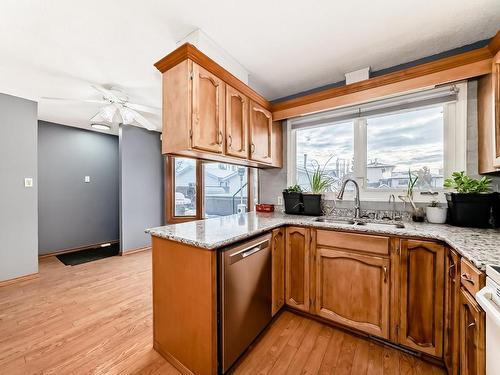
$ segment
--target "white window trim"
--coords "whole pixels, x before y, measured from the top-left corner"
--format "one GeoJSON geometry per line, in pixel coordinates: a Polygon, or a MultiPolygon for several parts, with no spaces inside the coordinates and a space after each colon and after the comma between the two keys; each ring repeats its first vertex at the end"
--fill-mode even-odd
{"type": "MultiPolygon", "coordinates": [[[[444,104],[444,178],[450,176],[452,172],[466,169],[467,131],[467,81],[454,84],[458,90],[457,101],[444,104]]],[[[396,196],[406,194],[404,189],[365,189],[366,165],[367,161],[366,118],[354,119],[354,176],[360,187],[360,197],[366,201],[387,201],[392,193],[396,196]]],[[[294,185],[296,181],[296,135],[297,129],[291,129],[295,119],[288,119],[286,123],[287,135],[287,186],[294,185]]],[[[444,203],[445,198],[443,193],[446,189],[436,189],[438,196],[422,195],[418,193],[414,195],[414,202],[428,202],[436,199],[444,203]]],[[[346,192],[343,200],[353,200],[353,194],[346,192]]],[[[334,193],[325,193],[326,199],[335,199],[334,193]]],[[[321,114],[315,114],[313,118],[321,118],[321,114]]]]}

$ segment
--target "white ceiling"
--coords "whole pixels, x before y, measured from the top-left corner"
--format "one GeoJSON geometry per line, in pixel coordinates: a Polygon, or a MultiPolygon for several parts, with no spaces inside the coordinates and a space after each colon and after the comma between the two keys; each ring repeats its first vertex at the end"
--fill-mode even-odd
{"type": "MultiPolygon", "coordinates": [[[[39,101],[42,96],[77,98],[98,98],[90,83],[121,87],[133,102],[161,107],[161,78],[152,64],[175,48],[175,43],[196,28],[201,28],[250,72],[250,85],[270,100],[341,80],[346,72],[369,66],[377,70],[491,37],[500,26],[500,0],[418,0],[352,1],[256,0],[249,2],[230,0],[91,0],[79,1],[1,0],[0,8],[0,92],[39,101]]],[[[58,103],[43,101],[39,103],[39,119],[88,128],[90,118],[99,108],[94,104],[58,103]]]]}

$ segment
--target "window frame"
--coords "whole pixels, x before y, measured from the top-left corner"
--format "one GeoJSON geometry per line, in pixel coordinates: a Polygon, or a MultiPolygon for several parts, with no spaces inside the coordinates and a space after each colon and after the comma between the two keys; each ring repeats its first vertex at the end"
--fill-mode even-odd
{"type": "MultiPolygon", "coordinates": [[[[349,120],[340,116],[338,120],[325,120],[321,122],[322,113],[286,120],[287,158],[287,186],[296,184],[297,154],[297,129],[292,128],[293,124],[297,121],[309,128],[325,126],[327,124],[345,123],[347,121],[353,121],[353,151],[354,157],[353,176],[360,186],[360,196],[367,201],[383,201],[388,199],[391,194],[400,195],[405,194],[405,189],[375,189],[367,187],[367,120],[368,116],[355,117],[349,120]],[[312,125],[307,125],[308,121],[312,125]]],[[[466,170],[467,122],[467,82],[450,84],[458,88],[457,100],[453,102],[443,103],[443,117],[444,121],[443,138],[443,168],[445,177],[458,170],[466,170]]],[[[434,195],[420,194],[414,196],[415,202],[427,202],[437,199],[444,202],[445,198],[443,194],[434,195]]],[[[343,200],[353,200],[355,195],[347,190],[343,200]]],[[[335,193],[326,193],[325,197],[329,200],[335,199],[335,193]]],[[[447,190],[445,188],[433,189],[434,192],[442,193],[447,190]]],[[[434,105],[423,105],[415,108],[426,108],[434,105]]],[[[402,93],[392,97],[397,98],[406,95],[402,93]]],[[[400,112],[387,110],[387,114],[400,112]]],[[[346,107],[344,111],[349,112],[350,107],[346,107]]]]}
{"type": "MultiPolygon", "coordinates": [[[[164,190],[165,198],[165,220],[167,224],[174,224],[203,219],[204,205],[204,178],[203,167],[205,163],[222,163],[224,162],[220,162],[193,158],[189,157],[172,155],[167,155],[165,159],[165,186],[164,190]],[[189,159],[196,161],[196,181],[195,185],[196,193],[196,214],[191,216],[175,216],[175,163],[172,161],[176,158],[189,159]]],[[[258,191],[255,191],[252,181],[255,176],[259,177],[254,167],[243,166],[247,168],[247,201],[252,204],[247,204],[247,212],[253,211],[254,207],[253,203],[255,193],[258,197],[258,191]]],[[[233,163],[224,163],[227,164],[238,165],[233,163]]]]}

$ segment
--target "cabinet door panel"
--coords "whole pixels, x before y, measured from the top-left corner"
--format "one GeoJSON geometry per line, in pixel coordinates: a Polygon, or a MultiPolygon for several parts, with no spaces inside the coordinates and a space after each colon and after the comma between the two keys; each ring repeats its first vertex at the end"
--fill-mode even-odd
{"type": "Polygon", "coordinates": [[[332,249],[317,248],[316,257],[316,313],[325,318],[362,331],[385,338],[389,338],[389,297],[390,287],[389,278],[390,272],[389,267],[390,263],[389,259],[378,257],[361,255],[332,249]]]}
{"type": "Polygon", "coordinates": [[[310,310],[309,309],[309,262],[310,232],[306,228],[290,227],[286,229],[286,252],[285,256],[286,272],[285,278],[286,280],[286,303],[295,308],[306,311],[310,310]]]}
{"type": "Polygon", "coordinates": [[[223,137],[224,111],[224,82],[217,77],[198,65],[193,63],[192,112],[192,148],[218,153],[222,153],[223,137]]]}
{"type": "Polygon", "coordinates": [[[500,168],[500,51],[493,57],[492,74],[493,89],[494,99],[494,157],[493,163],[494,167],[500,168]]]}
{"type": "Polygon", "coordinates": [[[274,229],[272,236],[272,309],[272,314],[274,315],[283,307],[285,299],[285,228],[274,229]]]}
{"type": "Polygon", "coordinates": [[[266,163],[272,163],[272,117],[271,113],[259,105],[251,101],[250,112],[250,157],[252,160],[266,163]]]}
{"type": "Polygon", "coordinates": [[[460,259],[457,253],[448,248],[445,263],[446,276],[445,295],[445,325],[444,348],[444,361],[449,375],[457,375],[459,364],[459,321],[460,299],[460,259]]]}
{"type": "Polygon", "coordinates": [[[401,240],[401,278],[400,317],[400,331],[399,340],[401,344],[436,357],[441,357],[443,353],[443,332],[444,324],[443,320],[444,300],[444,258],[445,248],[441,245],[431,242],[423,241],[401,240]]]}
{"type": "Polygon", "coordinates": [[[249,114],[248,109],[248,98],[235,89],[228,85],[226,87],[226,154],[237,157],[246,158],[247,156],[247,150],[248,118],[249,114]]]}
{"type": "Polygon", "coordinates": [[[464,375],[485,375],[485,340],[484,313],[474,299],[463,287],[460,294],[460,341],[461,345],[460,350],[460,373],[464,375]]]}

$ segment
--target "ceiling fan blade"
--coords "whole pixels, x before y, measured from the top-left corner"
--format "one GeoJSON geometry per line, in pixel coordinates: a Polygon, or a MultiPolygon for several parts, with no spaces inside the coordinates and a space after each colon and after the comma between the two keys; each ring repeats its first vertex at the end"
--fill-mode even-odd
{"type": "Polygon", "coordinates": [[[134,125],[134,122],[138,124],[138,126],[143,127],[150,131],[156,131],[158,128],[138,112],[129,108],[123,107],[119,109],[122,116],[123,124],[128,125],[134,125]]]}
{"type": "Polygon", "coordinates": [[[76,99],[68,98],[50,97],[41,97],[40,100],[60,101],[86,103],[104,104],[108,103],[107,101],[100,99],[76,99]]]}
{"type": "Polygon", "coordinates": [[[110,101],[114,102],[118,102],[122,101],[117,97],[113,91],[107,89],[102,86],[98,85],[91,85],[93,88],[102,94],[104,98],[110,101]]]}
{"type": "Polygon", "coordinates": [[[124,106],[133,110],[152,114],[156,115],[160,115],[161,111],[161,109],[160,108],[144,105],[127,102],[127,103],[124,104],[124,106]]]}

